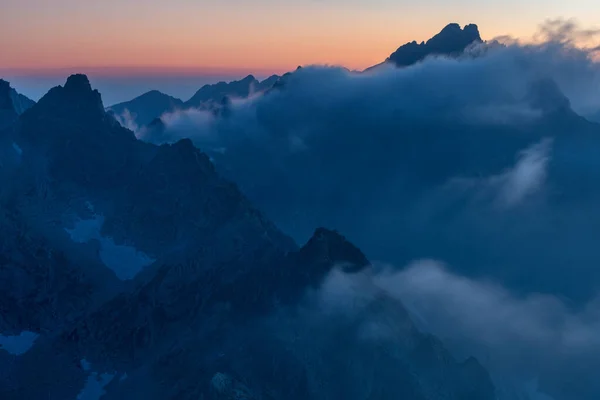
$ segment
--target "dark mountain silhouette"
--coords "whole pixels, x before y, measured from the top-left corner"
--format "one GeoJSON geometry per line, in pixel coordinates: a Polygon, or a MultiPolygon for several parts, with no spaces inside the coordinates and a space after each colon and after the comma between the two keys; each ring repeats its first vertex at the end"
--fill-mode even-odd
{"type": "Polygon", "coordinates": [[[153,90],[133,99],[129,101],[113,105],[107,108],[122,118],[128,117],[132,119],[137,126],[143,126],[148,124],[165,113],[174,111],[183,108],[183,101],[179,99],[169,96],[156,90],[153,90]],[[126,109],[129,115],[125,117],[126,109]]]}
{"type": "Polygon", "coordinates": [[[187,139],[159,146],[143,143],[105,111],[100,95],[83,75],[72,75],[64,85],[52,89],[15,123],[10,137],[22,152],[0,184],[0,286],[1,335],[29,330],[42,335],[28,353],[8,359],[0,357],[0,395],[1,399],[76,398],[94,370],[119,376],[106,389],[105,399],[136,398],[222,399],[232,393],[270,399],[383,398],[494,400],[494,388],[487,373],[474,359],[459,364],[438,340],[417,330],[402,304],[367,284],[362,309],[348,313],[323,314],[320,293],[332,275],[361,283],[372,271],[364,254],[337,232],[319,228],[301,249],[256,210],[234,184],[220,177],[206,155],[187,139]],[[391,342],[363,340],[362,335],[372,326],[389,325],[391,342]],[[145,265],[122,277],[141,258],[145,265]],[[394,316],[391,326],[386,322],[391,312],[394,316]]]}
{"type": "Polygon", "coordinates": [[[429,56],[439,55],[452,57],[456,57],[462,54],[466,48],[474,43],[480,43],[482,42],[477,25],[473,24],[466,25],[462,30],[458,23],[450,23],[439,32],[426,42],[417,43],[416,41],[408,42],[400,47],[388,57],[385,62],[366,69],[366,71],[376,68],[386,63],[391,63],[400,67],[412,65],[423,60],[429,56]]]}
{"type": "Polygon", "coordinates": [[[199,108],[209,106],[214,102],[219,103],[224,96],[244,98],[249,96],[252,92],[257,90],[260,86],[260,82],[251,74],[240,80],[229,82],[219,82],[215,84],[209,84],[205,85],[194,94],[189,100],[185,102],[185,107],[190,107],[199,108]]]}

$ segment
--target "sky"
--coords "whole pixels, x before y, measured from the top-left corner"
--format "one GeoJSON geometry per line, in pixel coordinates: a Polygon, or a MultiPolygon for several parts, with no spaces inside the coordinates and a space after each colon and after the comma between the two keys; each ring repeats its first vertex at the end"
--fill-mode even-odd
{"type": "Polygon", "coordinates": [[[63,77],[73,72],[85,72],[101,78],[138,76],[157,77],[202,77],[210,81],[252,73],[261,76],[288,71],[299,65],[318,64],[342,65],[352,69],[362,69],[381,62],[400,45],[412,40],[426,40],[450,22],[477,23],[484,39],[507,34],[519,37],[530,36],[545,19],[559,17],[574,18],[584,26],[593,26],[600,7],[596,0],[476,0],[443,1],[439,0],[253,0],[103,0],[0,0],[0,75],[15,80],[34,97],[39,97],[39,84],[32,83],[32,77],[63,77]]]}

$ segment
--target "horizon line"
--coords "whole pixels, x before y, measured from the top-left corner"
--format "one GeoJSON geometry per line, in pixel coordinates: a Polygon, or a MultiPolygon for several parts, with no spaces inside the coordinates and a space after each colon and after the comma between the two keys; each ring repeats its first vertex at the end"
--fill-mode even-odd
{"type": "Polygon", "coordinates": [[[276,74],[278,75],[295,70],[297,66],[291,67],[262,67],[258,68],[244,67],[222,67],[200,66],[160,66],[146,65],[132,66],[125,65],[123,66],[75,66],[53,67],[10,67],[4,68],[0,67],[0,75],[19,77],[61,77],[79,73],[92,76],[107,77],[148,77],[167,76],[171,75],[175,77],[214,76],[213,77],[235,75],[263,75],[268,76],[276,74]]]}

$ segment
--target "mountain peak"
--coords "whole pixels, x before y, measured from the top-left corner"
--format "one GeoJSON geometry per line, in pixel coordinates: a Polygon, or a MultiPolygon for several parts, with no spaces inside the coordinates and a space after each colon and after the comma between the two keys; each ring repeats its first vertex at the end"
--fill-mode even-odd
{"type": "Polygon", "coordinates": [[[441,31],[440,33],[461,31],[461,28],[459,24],[457,23],[450,23],[444,27],[441,31]]]}
{"type": "Polygon", "coordinates": [[[328,265],[335,264],[343,264],[347,271],[357,271],[369,265],[369,262],[365,255],[354,245],[338,232],[321,227],[316,229],[310,240],[306,244],[300,251],[302,256],[313,261],[319,261],[328,265]]]}
{"type": "Polygon", "coordinates": [[[461,29],[460,25],[456,23],[450,23],[443,28],[439,33],[435,35],[426,42],[422,42],[419,44],[415,41],[410,42],[398,48],[395,52],[390,55],[388,61],[392,62],[398,66],[406,66],[414,64],[422,60],[431,55],[440,55],[456,57],[463,53],[468,46],[475,42],[482,42],[477,24],[469,24],[461,29]]]}
{"type": "Polygon", "coordinates": [[[477,24],[468,24],[463,28],[463,32],[470,35],[476,39],[480,41],[482,40],[480,34],[477,24]]]}
{"type": "Polygon", "coordinates": [[[478,28],[476,24],[468,24],[462,30],[459,24],[455,23],[450,23],[437,34],[427,41],[426,45],[435,46],[435,47],[431,49],[439,54],[444,54],[451,55],[456,52],[462,52],[469,45],[474,42],[482,42],[478,28]]]}
{"type": "Polygon", "coordinates": [[[65,90],[76,92],[86,91],[87,92],[92,91],[92,88],[88,78],[85,74],[74,74],[69,76],[64,86],[65,90]]]}
{"type": "Polygon", "coordinates": [[[80,118],[88,118],[90,114],[94,114],[103,118],[105,113],[100,93],[92,88],[87,76],[83,74],[76,74],[69,76],[64,86],[58,86],[53,88],[45,95],[40,100],[35,108],[39,111],[42,109],[55,114],[60,115],[66,114],[80,118]]]}

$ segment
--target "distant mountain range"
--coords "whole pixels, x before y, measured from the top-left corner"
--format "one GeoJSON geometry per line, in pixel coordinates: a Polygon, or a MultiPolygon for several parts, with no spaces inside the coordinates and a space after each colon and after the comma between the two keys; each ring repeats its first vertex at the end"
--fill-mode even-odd
{"type": "Polygon", "coordinates": [[[226,82],[219,82],[215,84],[208,84],[199,89],[188,101],[183,101],[155,90],[146,93],[130,101],[113,105],[106,108],[125,124],[130,123],[137,127],[143,127],[149,124],[155,119],[166,113],[190,108],[211,109],[220,104],[225,97],[234,98],[245,98],[254,93],[261,93],[271,88],[279,79],[279,75],[273,75],[262,81],[257,80],[254,76],[250,75],[238,81],[226,82]]]}
{"type": "MultiPolygon", "coordinates": [[[[117,118],[129,127],[145,127],[155,119],[166,113],[179,109],[197,108],[202,109],[214,109],[225,97],[236,98],[246,98],[252,93],[261,93],[282,86],[285,79],[291,72],[283,76],[273,75],[262,81],[257,80],[254,76],[250,75],[237,81],[203,85],[190,99],[185,102],[155,90],[146,93],[132,100],[110,106],[108,110],[114,113],[117,118]]],[[[391,63],[399,67],[408,66],[421,61],[429,56],[438,55],[457,57],[470,45],[483,42],[480,36],[477,25],[473,24],[466,25],[462,30],[456,22],[448,25],[426,42],[417,43],[416,41],[410,42],[400,47],[394,52],[382,63],[366,69],[365,73],[384,64],[391,63]]]]}
{"type": "Polygon", "coordinates": [[[128,112],[131,119],[139,126],[147,125],[154,119],[165,113],[174,111],[183,108],[184,102],[179,99],[169,96],[156,90],[153,90],[133,99],[130,101],[113,105],[107,108],[117,116],[124,116],[128,112]]]}

